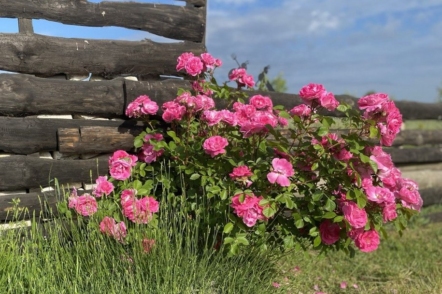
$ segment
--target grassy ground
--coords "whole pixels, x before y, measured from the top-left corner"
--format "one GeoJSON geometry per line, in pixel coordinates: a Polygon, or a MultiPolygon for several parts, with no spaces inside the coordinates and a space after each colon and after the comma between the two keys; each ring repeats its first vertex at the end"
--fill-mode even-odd
{"type": "Polygon", "coordinates": [[[442,205],[425,209],[422,217],[417,217],[401,238],[392,228],[388,240],[382,240],[380,248],[372,253],[359,253],[352,259],[339,252],[324,256],[317,256],[316,252],[294,253],[281,263],[280,278],[275,281],[281,286],[277,289],[282,293],[313,293],[317,292],[334,293],[395,293],[399,294],[408,293],[442,293],[442,223],[429,223],[425,216],[436,211],[442,212],[442,205]]]}

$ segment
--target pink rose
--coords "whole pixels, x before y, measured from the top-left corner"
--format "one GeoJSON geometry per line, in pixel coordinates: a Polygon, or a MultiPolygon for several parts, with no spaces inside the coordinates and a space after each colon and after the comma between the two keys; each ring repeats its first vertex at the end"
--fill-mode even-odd
{"type": "Polygon", "coordinates": [[[184,68],[188,74],[192,76],[196,76],[200,74],[202,72],[204,65],[200,58],[196,57],[190,57],[187,61],[184,67],[184,68]]]}
{"type": "Polygon", "coordinates": [[[232,198],[232,202],[231,206],[234,210],[234,213],[239,217],[243,218],[244,225],[245,223],[247,227],[252,227],[256,224],[257,220],[264,220],[267,218],[263,214],[263,207],[260,206],[259,203],[263,198],[262,197],[258,197],[254,195],[245,195],[244,201],[241,203],[239,199],[241,195],[237,194],[232,198]]]}
{"type": "Polygon", "coordinates": [[[310,105],[312,104],[312,101],[319,99],[321,95],[325,90],[326,89],[322,86],[324,85],[311,83],[301,88],[299,94],[301,98],[304,102],[305,104],[310,105]]]}
{"type": "Polygon", "coordinates": [[[89,194],[86,193],[81,196],[73,196],[69,197],[69,205],[68,203],[69,208],[73,208],[77,213],[83,216],[90,216],[94,214],[97,210],[97,203],[95,197],[94,197],[89,194]]]}
{"type": "Polygon", "coordinates": [[[147,163],[151,163],[156,161],[158,157],[162,156],[164,152],[164,150],[155,150],[155,147],[152,145],[148,143],[144,143],[142,147],[141,148],[139,155],[140,160],[141,160],[147,163]]]}
{"type": "Polygon", "coordinates": [[[383,219],[384,222],[388,222],[394,220],[396,217],[397,219],[396,203],[392,202],[394,203],[391,203],[385,204],[382,211],[383,219]]]}
{"type": "Polygon", "coordinates": [[[186,112],[186,107],[177,103],[173,101],[163,103],[163,107],[164,111],[162,116],[163,120],[169,123],[175,120],[179,121],[180,120],[181,120],[186,112]]]}
{"type": "Polygon", "coordinates": [[[242,165],[244,166],[239,166],[234,168],[232,172],[232,173],[229,174],[230,178],[235,179],[245,177],[249,177],[253,175],[253,174],[249,168],[250,167],[246,166],[242,165]]]}
{"type": "Polygon", "coordinates": [[[158,109],[159,108],[157,103],[149,98],[150,97],[146,95],[142,95],[138,97],[135,100],[129,104],[126,110],[126,116],[138,118],[144,115],[154,115],[157,113],[158,109]]]}
{"type": "Polygon", "coordinates": [[[286,118],[282,117],[278,117],[278,122],[279,126],[284,127],[288,126],[288,120],[286,118]]]}
{"type": "Polygon", "coordinates": [[[236,126],[238,123],[237,117],[234,115],[236,114],[228,110],[224,109],[220,111],[221,117],[221,121],[222,121],[228,125],[232,126],[236,126]]]}
{"type": "Polygon", "coordinates": [[[110,182],[107,180],[107,176],[99,176],[96,180],[96,186],[92,194],[96,196],[97,197],[101,197],[104,195],[103,194],[107,196],[114,190],[114,185],[110,182]]]}
{"type": "Polygon", "coordinates": [[[145,224],[152,219],[152,214],[158,212],[159,208],[159,203],[152,197],[144,197],[140,199],[136,198],[137,191],[134,189],[127,189],[122,191],[121,199],[121,203],[123,215],[133,222],[139,224],[141,223],[145,224]]]}
{"type": "Polygon", "coordinates": [[[383,104],[389,100],[388,96],[387,94],[379,93],[374,93],[376,94],[371,94],[363,97],[358,100],[358,105],[361,110],[364,110],[369,113],[376,112],[380,112],[383,104]]]}
{"type": "Polygon", "coordinates": [[[418,190],[418,186],[416,182],[410,179],[403,178],[399,180],[398,186],[398,190],[397,194],[398,196],[402,201],[402,205],[405,207],[415,210],[419,211],[423,205],[423,201],[418,190]]]}
{"type": "Polygon", "coordinates": [[[311,107],[305,104],[301,104],[301,105],[296,106],[289,111],[290,114],[302,117],[306,117],[310,116],[311,112],[311,107]]]}
{"type": "Polygon", "coordinates": [[[356,247],[357,247],[363,252],[371,252],[377,249],[380,243],[380,238],[378,232],[375,230],[371,230],[367,231],[363,231],[356,234],[356,235],[354,239],[356,247]]]}
{"type": "Polygon", "coordinates": [[[114,161],[113,161],[109,169],[110,169],[110,174],[114,179],[121,180],[125,180],[129,178],[131,176],[132,168],[131,164],[127,161],[122,159],[114,161]]]}
{"type": "Polygon", "coordinates": [[[182,54],[178,57],[177,62],[176,70],[179,71],[185,68],[185,66],[190,58],[194,57],[194,54],[190,52],[187,52],[182,54]]]}
{"type": "Polygon", "coordinates": [[[395,199],[394,193],[392,192],[388,189],[383,187],[376,186],[372,186],[365,189],[365,190],[367,197],[367,199],[371,201],[379,204],[382,203],[394,203],[395,199]]]}
{"type": "Polygon", "coordinates": [[[255,95],[251,97],[249,101],[249,104],[254,106],[257,110],[271,111],[273,107],[273,103],[271,99],[269,97],[260,95],[255,95]]]}
{"type": "Polygon", "coordinates": [[[321,239],[324,244],[329,245],[333,244],[339,240],[340,228],[339,224],[331,222],[330,220],[325,220],[320,224],[319,228],[321,239]]]}
{"type": "Polygon", "coordinates": [[[109,165],[112,165],[112,163],[119,160],[123,160],[127,162],[131,167],[135,166],[138,159],[137,160],[137,156],[128,154],[126,151],[122,150],[118,150],[113,153],[113,154],[109,159],[109,165]]]}
{"type": "Polygon", "coordinates": [[[394,167],[394,164],[392,160],[390,155],[382,150],[382,147],[378,146],[376,146],[372,149],[370,159],[376,163],[378,168],[378,176],[382,179],[390,176],[391,172],[394,167]]]}
{"type": "Polygon", "coordinates": [[[267,179],[268,179],[270,183],[274,184],[275,182],[281,186],[286,187],[290,186],[290,180],[287,178],[294,175],[294,172],[292,164],[290,162],[283,158],[273,158],[272,163],[273,171],[267,174],[267,179]]]}
{"type": "Polygon", "coordinates": [[[228,144],[228,140],[220,136],[212,136],[204,141],[203,146],[204,151],[212,157],[212,158],[219,154],[223,154],[227,151],[224,148],[229,145],[228,144]]]}
{"type": "Polygon", "coordinates": [[[368,220],[366,211],[364,209],[357,207],[359,206],[355,203],[350,201],[344,201],[341,208],[345,218],[353,228],[364,228],[368,220]]]}
{"type": "Polygon", "coordinates": [[[99,226],[102,233],[108,236],[110,236],[122,243],[127,234],[127,230],[124,222],[122,222],[116,223],[116,220],[110,217],[105,216],[107,217],[104,217],[99,226]]]}
{"type": "Polygon", "coordinates": [[[211,54],[207,53],[203,53],[199,56],[201,56],[201,59],[206,67],[209,68],[213,68],[215,65],[216,60],[211,54]]]}
{"type": "Polygon", "coordinates": [[[235,81],[237,80],[241,77],[246,74],[246,70],[243,68],[236,68],[238,69],[233,69],[229,75],[229,80],[231,81],[235,81]]]}
{"type": "Polygon", "coordinates": [[[194,100],[196,106],[194,111],[207,110],[211,109],[215,107],[215,103],[213,99],[205,95],[197,95],[194,100]]]}
{"type": "Polygon", "coordinates": [[[339,102],[335,99],[335,97],[332,93],[324,91],[320,94],[319,102],[320,100],[320,105],[330,111],[332,111],[334,110],[339,106],[339,102]]]}
{"type": "Polygon", "coordinates": [[[219,123],[223,117],[221,112],[216,110],[205,110],[202,115],[201,118],[201,120],[206,122],[208,126],[213,126],[219,123]]]}
{"type": "Polygon", "coordinates": [[[245,74],[240,78],[237,81],[239,84],[247,86],[248,88],[252,88],[255,84],[254,79],[252,75],[245,74]]]}

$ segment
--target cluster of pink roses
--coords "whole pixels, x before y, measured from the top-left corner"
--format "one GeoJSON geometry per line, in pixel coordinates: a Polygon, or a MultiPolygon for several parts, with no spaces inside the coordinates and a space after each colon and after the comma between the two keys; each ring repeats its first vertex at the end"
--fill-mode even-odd
{"type": "Polygon", "coordinates": [[[229,75],[229,80],[231,81],[235,81],[237,84],[239,89],[240,88],[244,87],[253,88],[255,84],[254,79],[252,75],[247,74],[246,69],[242,68],[236,68],[238,69],[233,69],[229,75]]]}
{"type": "Polygon", "coordinates": [[[375,93],[361,98],[358,102],[359,108],[364,111],[364,118],[376,121],[376,125],[380,132],[381,136],[380,143],[385,146],[391,146],[396,136],[400,131],[402,124],[402,116],[399,110],[395,105],[394,101],[390,100],[387,94],[379,93],[375,93]]]}
{"type": "Polygon", "coordinates": [[[142,96],[137,97],[133,102],[129,103],[128,107],[127,107],[125,112],[126,116],[131,117],[138,118],[149,115],[154,115],[157,113],[158,109],[159,108],[157,103],[156,102],[151,100],[149,96],[145,95],[140,95],[142,96]]]}
{"type": "Polygon", "coordinates": [[[262,196],[257,197],[253,194],[240,195],[238,194],[232,198],[232,202],[231,206],[234,210],[234,212],[237,216],[242,218],[244,223],[247,227],[252,227],[256,224],[257,220],[267,220],[263,213],[264,207],[260,206],[259,203],[263,198],[262,196]],[[240,201],[241,196],[244,196],[244,201],[240,201]]]}
{"type": "MultiPolygon", "coordinates": [[[[308,106],[314,108],[319,105],[328,110],[331,111],[335,110],[339,104],[339,103],[331,92],[327,92],[323,86],[324,85],[311,83],[301,88],[299,94],[304,103],[308,106]]],[[[301,107],[305,110],[305,106],[301,107]]],[[[296,112],[297,110],[291,110],[296,112]]]]}
{"type": "Polygon", "coordinates": [[[136,197],[138,191],[134,189],[124,189],[121,194],[121,203],[123,215],[133,222],[140,224],[144,224],[148,223],[151,219],[153,214],[159,211],[159,202],[152,197],[144,197],[140,199],[136,197]]]}
{"type": "Polygon", "coordinates": [[[70,195],[69,200],[68,207],[73,209],[79,214],[83,216],[90,216],[97,212],[98,207],[97,204],[95,197],[91,196],[90,194],[86,193],[80,196],[78,196],[77,191],[74,187],[70,195]]]}
{"type": "Polygon", "coordinates": [[[182,54],[178,57],[177,62],[176,71],[180,71],[184,69],[186,73],[192,76],[196,76],[208,70],[213,69],[222,65],[221,60],[214,58],[208,53],[204,53],[200,55],[200,57],[196,56],[195,57],[193,53],[187,52],[182,54]]]}

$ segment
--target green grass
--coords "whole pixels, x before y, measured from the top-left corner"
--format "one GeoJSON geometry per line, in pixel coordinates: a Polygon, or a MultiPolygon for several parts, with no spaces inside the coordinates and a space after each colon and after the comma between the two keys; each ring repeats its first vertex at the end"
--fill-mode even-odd
{"type": "MultiPolygon", "coordinates": [[[[0,243],[0,293],[172,293],[202,293],[206,294],[225,293],[272,293],[271,281],[276,277],[275,260],[271,258],[272,254],[256,252],[252,250],[233,258],[229,258],[214,249],[208,238],[198,236],[197,221],[177,222],[172,213],[165,222],[159,222],[159,230],[151,236],[157,241],[151,253],[144,253],[140,244],[132,246],[120,244],[86,227],[79,228],[74,224],[68,235],[60,221],[46,225],[44,229],[40,229],[34,224],[30,230],[9,230],[1,232],[0,243]],[[201,240],[206,242],[206,246],[201,246],[201,240]]],[[[135,229],[135,233],[143,235],[147,230],[141,226],[135,229]]]]}
{"type": "Polygon", "coordinates": [[[341,252],[334,252],[326,256],[318,256],[315,251],[305,252],[295,252],[281,263],[279,278],[275,282],[281,283],[281,293],[314,293],[315,284],[320,291],[328,293],[395,293],[399,294],[408,293],[442,293],[442,223],[429,223],[424,216],[429,213],[436,212],[442,212],[442,205],[425,210],[422,216],[416,218],[401,237],[391,228],[388,240],[382,240],[380,248],[376,251],[368,254],[360,252],[353,258],[349,258],[341,252]],[[347,283],[347,289],[339,288],[342,281],[347,283]],[[357,289],[352,286],[357,284],[357,289]]]}

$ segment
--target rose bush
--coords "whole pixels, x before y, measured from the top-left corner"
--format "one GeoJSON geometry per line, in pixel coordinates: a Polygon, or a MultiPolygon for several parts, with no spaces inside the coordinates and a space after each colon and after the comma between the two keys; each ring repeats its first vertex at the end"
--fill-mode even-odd
{"type": "MultiPolygon", "coordinates": [[[[179,90],[177,97],[159,106],[144,94],[128,105],[126,116],[144,120],[148,128],[134,140],[135,151],[133,155],[121,150],[115,152],[109,160],[110,178],[99,176],[94,192],[84,198],[73,195],[69,206],[82,215],[99,218],[101,232],[121,242],[130,242],[130,227],[135,224],[148,226],[148,230],[155,230],[155,219],[161,216],[160,204],[165,200],[184,211],[183,219],[201,219],[201,231],[223,229],[213,238],[224,243],[232,255],[245,246],[266,246],[271,243],[285,248],[300,247],[307,240],[315,247],[325,250],[332,248],[353,252],[353,244],[362,251],[369,252],[377,248],[386,223],[394,222],[399,231],[405,229],[407,219],[423,205],[415,181],[404,179],[383,148],[391,145],[401,126],[402,119],[398,109],[386,94],[373,94],[360,98],[358,111],[340,102],[320,84],[308,84],[301,89],[299,95],[304,103],[287,110],[280,106],[274,106],[270,96],[254,95],[247,99],[248,92],[240,89],[254,86],[253,78],[243,69],[233,70],[228,78],[237,85],[235,91],[226,84],[218,86],[213,74],[222,62],[207,53],[197,56],[191,53],[184,53],[178,59],[177,70],[185,71],[191,78],[191,90],[179,90]],[[331,131],[336,119],[322,114],[328,111],[340,111],[348,131],[337,134],[331,131]],[[161,107],[163,121],[168,123],[166,131],[153,116],[161,107]]],[[[145,251],[150,251],[156,242],[147,235],[142,240],[145,251]]]]}

